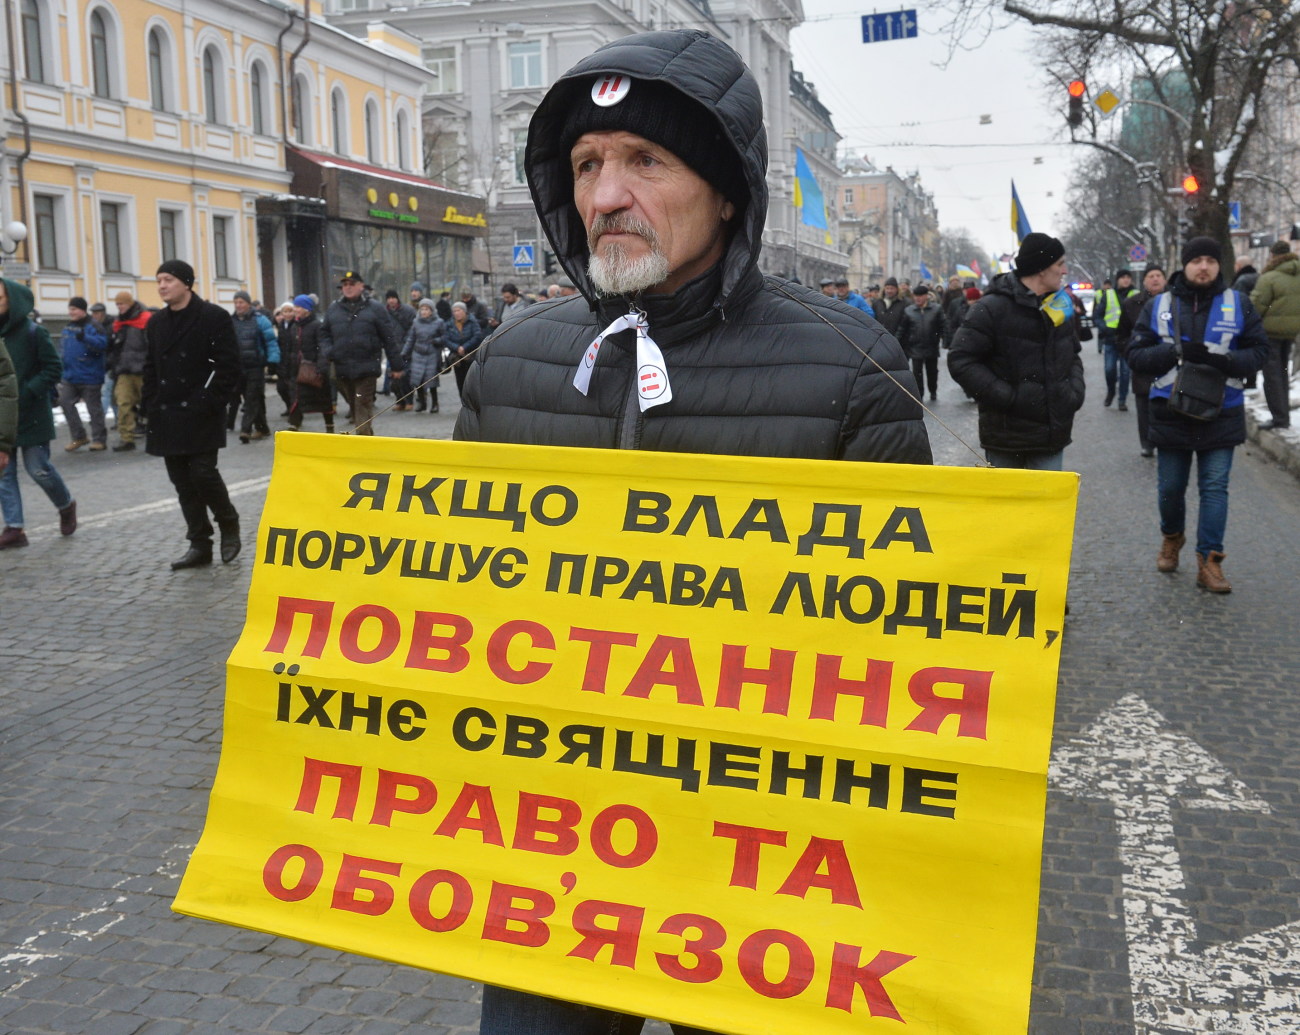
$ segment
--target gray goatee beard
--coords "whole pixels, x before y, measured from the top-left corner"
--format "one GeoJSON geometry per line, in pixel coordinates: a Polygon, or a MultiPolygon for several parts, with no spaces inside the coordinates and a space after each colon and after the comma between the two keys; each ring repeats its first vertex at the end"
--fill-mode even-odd
{"type": "Polygon", "coordinates": [[[649,224],[630,217],[614,215],[601,215],[594,220],[588,234],[589,250],[588,274],[595,287],[602,295],[611,296],[633,294],[654,287],[667,279],[670,271],[667,258],[662,251],[657,233],[649,224]],[[602,235],[609,232],[633,233],[643,238],[649,247],[648,253],[632,259],[619,245],[607,245],[603,255],[595,254],[596,243],[602,235]]]}

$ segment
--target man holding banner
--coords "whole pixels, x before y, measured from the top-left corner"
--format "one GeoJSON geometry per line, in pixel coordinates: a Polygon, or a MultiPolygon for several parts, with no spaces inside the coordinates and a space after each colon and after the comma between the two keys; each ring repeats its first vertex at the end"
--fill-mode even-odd
{"type": "MultiPolygon", "coordinates": [[[[504,327],[477,351],[467,382],[455,437],[463,440],[776,457],[929,464],[931,455],[912,376],[896,340],[870,320],[802,286],[761,276],[757,266],[767,206],[766,149],[762,102],[757,83],[734,49],[704,32],[686,30],[635,35],[604,46],[557,80],[532,117],[525,161],[532,197],[555,253],[584,296],[562,304],[534,308],[504,327]]],[[[484,988],[482,1035],[637,1032],[641,1018],[490,986],[484,988]]],[[[698,1030],[674,1024],[677,1035],[698,1030]]]]}

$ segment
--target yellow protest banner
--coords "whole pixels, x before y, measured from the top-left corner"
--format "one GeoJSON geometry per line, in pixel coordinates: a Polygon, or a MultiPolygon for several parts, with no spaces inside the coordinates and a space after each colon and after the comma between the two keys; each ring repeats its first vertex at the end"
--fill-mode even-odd
{"type": "Polygon", "coordinates": [[[258,541],[245,629],[229,660],[224,740],[206,825],[175,902],[177,911],[448,973],[740,1035],[780,1032],[1002,1035],[1027,1028],[1048,760],[1077,480],[1073,474],[857,464],[281,434],[258,541]]]}

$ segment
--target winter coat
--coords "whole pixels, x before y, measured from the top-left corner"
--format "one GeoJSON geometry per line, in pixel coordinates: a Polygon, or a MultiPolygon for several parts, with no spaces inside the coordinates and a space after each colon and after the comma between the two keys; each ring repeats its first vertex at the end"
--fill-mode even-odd
{"type": "Polygon", "coordinates": [[[1236,278],[1231,285],[1233,289],[1238,291],[1247,296],[1251,296],[1258,282],[1260,275],[1257,269],[1252,265],[1248,264],[1238,271],[1236,278]]]}
{"type": "Polygon", "coordinates": [[[487,441],[742,455],[929,463],[931,455],[918,404],[890,378],[916,389],[900,348],[873,320],[843,303],[791,282],[763,276],[757,269],[767,208],[767,148],[758,86],[731,49],[700,30],[643,34],[605,45],[557,81],[540,104],[530,126],[525,165],[534,200],[552,249],[580,294],[534,305],[499,329],[478,351],[465,385],[456,438],[487,441]],[[669,295],[637,295],[634,300],[647,314],[650,335],[663,351],[674,398],[642,413],[638,407],[635,331],[607,336],[597,357],[586,396],[572,382],[595,335],[628,311],[634,299],[598,295],[588,276],[588,236],[573,202],[569,152],[559,146],[561,124],[603,72],[661,80],[699,101],[718,118],[716,145],[735,151],[744,179],[722,260],[669,295]]]}
{"type": "Polygon", "coordinates": [[[88,316],[80,320],[69,322],[62,330],[60,345],[64,382],[71,385],[103,385],[105,377],[105,357],[107,341],[100,327],[88,316]]]}
{"type": "Polygon", "coordinates": [[[923,309],[913,303],[904,310],[897,337],[909,359],[921,360],[938,358],[945,331],[945,320],[942,309],[936,304],[929,304],[923,309]]]}
{"type": "Polygon", "coordinates": [[[115,375],[134,375],[143,373],[148,350],[145,327],[153,314],[137,301],[112,324],[112,331],[106,356],[107,368],[115,375]]]}
{"type": "Polygon", "coordinates": [[[385,305],[386,310],[397,326],[399,341],[404,341],[412,325],[418,317],[417,309],[410,304],[400,304],[394,309],[390,309],[385,305]]]}
{"type": "Polygon", "coordinates": [[[440,317],[432,316],[427,319],[419,317],[412,323],[403,346],[403,359],[407,366],[410,388],[416,388],[437,377],[442,365],[441,353],[446,341],[446,324],[440,317]]]}
{"type": "Polygon", "coordinates": [[[1071,442],[1073,417],[1084,401],[1085,387],[1079,340],[1080,311],[1056,326],[1041,308],[1041,299],[1012,272],[997,275],[986,293],[974,304],[952,342],[947,363],[953,379],[978,403],[980,440],[983,448],[1011,452],[1056,453],[1071,442]]]}
{"type": "MultiPolygon", "coordinates": [[[[1203,421],[1183,416],[1170,409],[1166,398],[1152,394],[1148,406],[1148,440],[1157,447],[1198,450],[1234,447],[1246,439],[1245,409],[1238,390],[1233,398],[1225,398],[1225,406],[1215,420],[1203,421]]],[[[1155,379],[1173,369],[1178,362],[1178,353],[1174,346],[1163,341],[1151,324],[1158,297],[1147,300],[1142,309],[1130,339],[1127,360],[1133,372],[1155,379]]],[[[1226,289],[1221,276],[1204,289],[1198,289],[1188,282],[1180,270],[1170,278],[1168,289],[1178,310],[1179,329],[1184,341],[1203,341],[1214,298],[1226,289]]],[[[1233,379],[1244,379],[1260,370],[1268,354],[1268,340],[1258,313],[1245,295],[1238,293],[1243,328],[1229,347],[1226,376],[1233,379]]]]}
{"type": "Polygon", "coordinates": [[[953,337],[965,318],[969,305],[963,291],[958,291],[955,296],[944,302],[944,317],[943,348],[949,348],[953,337]]]}
{"type": "Polygon", "coordinates": [[[1250,294],[1250,300],[1262,319],[1265,334],[1271,339],[1291,341],[1300,335],[1300,258],[1294,252],[1272,258],[1250,294]]]}
{"type": "Polygon", "coordinates": [[[445,333],[445,343],[452,353],[449,362],[453,364],[464,356],[468,356],[476,350],[484,339],[483,327],[472,317],[468,317],[463,325],[458,328],[454,320],[444,321],[445,333]],[[458,352],[463,349],[463,355],[458,352]]]}
{"type": "MultiPolygon", "coordinates": [[[[1121,304],[1121,312],[1120,321],[1116,331],[1116,345],[1119,355],[1126,358],[1133,332],[1143,308],[1149,299],[1153,297],[1144,290],[1138,290],[1127,296],[1121,304]]],[[[1148,396],[1153,378],[1136,370],[1131,370],[1132,389],[1135,395],[1148,396]]]]}
{"type": "Polygon", "coordinates": [[[33,295],[29,287],[6,278],[3,282],[9,301],[9,311],[0,330],[13,367],[17,389],[16,448],[47,444],[56,437],[50,393],[62,379],[62,363],[46,328],[31,321],[29,317],[33,309],[33,295]]]}
{"type": "Polygon", "coordinates": [[[226,445],[225,406],[241,376],[239,352],[232,315],[218,305],[205,301],[195,293],[183,309],[164,308],[152,316],[145,328],[148,348],[143,381],[143,406],[147,419],[147,451],[155,456],[189,455],[221,449],[226,445]]]}
{"type": "Polygon", "coordinates": [[[468,316],[476,322],[485,333],[489,327],[491,314],[486,304],[473,295],[461,299],[466,306],[468,316]]]}
{"type": "Polygon", "coordinates": [[[891,335],[897,337],[899,328],[905,312],[910,303],[900,294],[891,302],[882,294],[880,298],[870,303],[873,309],[876,321],[882,325],[891,335]]]}
{"type": "Polygon", "coordinates": [[[2,339],[0,339],[0,453],[12,453],[16,445],[18,418],[18,384],[14,366],[2,339]]]}
{"type": "Polygon", "coordinates": [[[233,323],[240,356],[240,366],[243,371],[256,371],[270,364],[278,364],[280,360],[278,341],[273,325],[270,320],[259,312],[251,310],[246,316],[232,315],[233,323]]]}
{"type": "Polygon", "coordinates": [[[326,363],[332,362],[338,377],[351,380],[378,376],[381,371],[381,356],[387,355],[391,372],[397,373],[403,369],[397,327],[386,308],[377,301],[359,298],[353,301],[340,298],[329,306],[322,318],[319,333],[322,354],[326,363]]]}
{"type": "Polygon", "coordinates": [[[334,392],[330,382],[328,364],[322,362],[319,335],[321,323],[314,312],[309,312],[303,319],[290,321],[286,326],[283,349],[287,356],[282,364],[290,391],[290,412],[332,414],[334,410],[334,392]],[[320,387],[298,383],[297,377],[302,361],[309,361],[315,363],[319,372],[324,375],[324,384],[320,387]]]}

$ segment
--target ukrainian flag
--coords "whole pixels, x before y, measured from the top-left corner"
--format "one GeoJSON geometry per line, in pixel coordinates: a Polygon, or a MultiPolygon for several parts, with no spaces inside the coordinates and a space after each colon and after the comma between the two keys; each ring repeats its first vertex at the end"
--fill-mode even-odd
{"type": "Polygon", "coordinates": [[[794,206],[801,211],[801,217],[803,224],[827,231],[829,227],[826,216],[826,204],[820,187],[816,180],[804,154],[800,148],[796,146],[796,161],[794,191],[794,206]]]}
{"type": "Polygon", "coordinates": [[[1022,242],[1025,237],[1032,232],[1029,222],[1025,214],[1016,190],[1013,179],[1011,185],[1011,199],[1010,222],[1018,243],[1022,242]]]}

